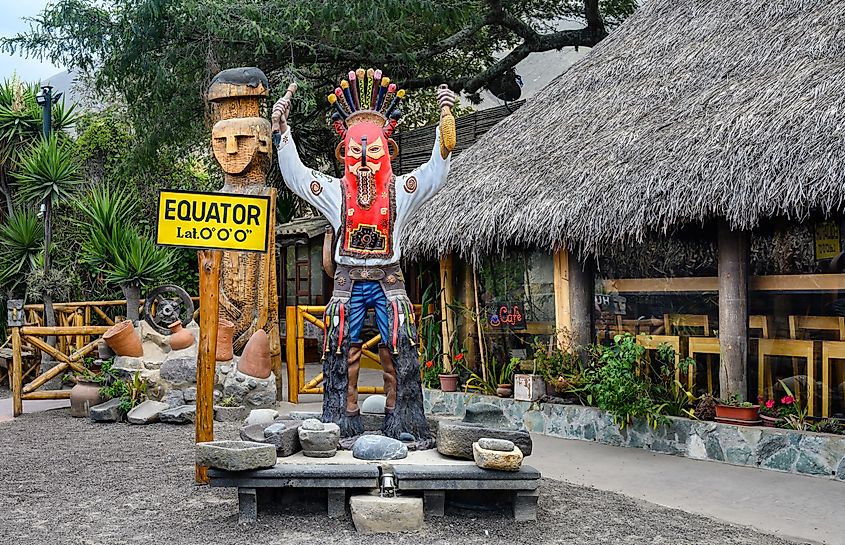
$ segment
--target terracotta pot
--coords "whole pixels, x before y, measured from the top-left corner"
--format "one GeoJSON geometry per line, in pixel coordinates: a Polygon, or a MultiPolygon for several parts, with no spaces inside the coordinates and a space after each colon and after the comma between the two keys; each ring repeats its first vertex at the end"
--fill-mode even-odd
{"type": "Polygon", "coordinates": [[[128,320],[124,320],[111,327],[103,336],[103,338],[116,355],[120,356],[143,357],[143,349],[140,337],[135,331],[132,321],[128,320]]]}
{"type": "Polygon", "coordinates": [[[457,391],[458,374],[440,374],[439,377],[442,392],[453,392],[457,391]]]}
{"type": "Polygon", "coordinates": [[[238,370],[243,373],[252,377],[263,379],[268,378],[271,373],[271,365],[269,343],[269,339],[267,333],[262,329],[253,333],[245,346],[238,364],[238,370]]]}
{"type": "Polygon", "coordinates": [[[216,361],[228,361],[233,359],[233,345],[234,323],[225,319],[220,319],[218,323],[218,328],[216,350],[216,361]]]}
{"type": "Polygon", "coordinates": [[[499,384],[496,392],[499,397],[506,398],[513,396],[513,384],[499,384]]]}
{"type": "Polygon", "coordinates": [[[79,380],[75,386],[71,389],[70,396],[70,415],[73,417],[88,417],[90,408],[103,402],[99,392],[100,387],[97,383],[84,380],[79,380]]]}
{"type": "Polygon", "coordinates": [[[749,426],[759,425],[761,421],[759,417],[759,405],[754,405],[751,407],[739,407],[716,404],[716,422],[738,425],[749,426]]]}
{"type": "Polygon", "coordinates": [[[178,320],[168,326],[171,332],[169,339],[169,343],[172,350],[179,350],[187,348],[193,345],[195,341],[193,333],[182,326],[181,320],[178,320]]]}
{"type": "Polygon", "coordinates": [[[778,418],[773,417],[762,414],[759,415],[764,427],[769,427],[773,428],[777,427],[778,418]]]}

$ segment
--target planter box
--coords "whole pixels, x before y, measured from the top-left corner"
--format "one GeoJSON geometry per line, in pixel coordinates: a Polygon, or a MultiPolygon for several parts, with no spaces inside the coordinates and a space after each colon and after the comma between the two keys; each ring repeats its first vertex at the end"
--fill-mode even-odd
{"type": "Polygon", "coordinates": [[[716,418],[717,422],[744,426],[755,426],[761,424],[761,420],[759,417],[759,405],[754,405],[751,407],[741,407],[717,404],[715,408],[716,412],[716,418]]]}
{"type": "Polygon", "coordinates": [[[645,449],[655,452],[771,470],[831,478],[845,483],[845,436],[774,428],[742,426],[677,417],[668,417],[668,424],[652,428],[643,420],[638,420],[621,431],[613,422],[611,415],[594,407],[533,402],[457,392],[453,393],[424,389],[424,403],[426,414],[463,417],[468,405],[484,402],[502,407],[505,418],[516,428],[553,437],[600,442],[608,445],[645,449]]]}
{"type": "Polygon", "coordinates": [[[534,402],[542,398],[545,394],[545,383],[540,375],[530,374],[515,374],[513,381],[513,394],[514,400],[534,402]]]}

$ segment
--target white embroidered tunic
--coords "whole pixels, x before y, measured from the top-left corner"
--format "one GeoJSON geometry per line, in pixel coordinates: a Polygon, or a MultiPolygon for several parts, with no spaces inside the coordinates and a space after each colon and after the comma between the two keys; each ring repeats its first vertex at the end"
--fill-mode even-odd
{"type": "MultiPolygon", "coordinates": [[[[401,258],[401,249],[399,234],[404,223],[421,205],[432,197],[446,183],[449,167],[449,157],[442,159],[440,152],[440,131],[437,127],[432,154],[427,162],[406,175],[396,177],[394,182],[396,203],[395,219],[391,233],[393,253],[390,258],[373,257],[369,258],[354,257],[340,254],[340,243],[335,251],[335,261],[341,265],[352,266],[380,266],[398,263],[401,258]]],[[[340,180],[307,167],[302,163],[289,129],[281,135],[278,147],[279,166],[286,185],[296,194],[317,208],[328,219],[336,234],[345,220],[343,196],[340,180]]]]}

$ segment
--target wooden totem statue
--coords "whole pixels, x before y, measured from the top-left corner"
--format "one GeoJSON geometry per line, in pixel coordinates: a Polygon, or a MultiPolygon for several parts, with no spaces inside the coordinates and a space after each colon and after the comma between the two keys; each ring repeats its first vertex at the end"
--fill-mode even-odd
{"type": "Polygon", "coordinates": [[[269,83],[264,73],[256,68],[249,67],[224,70],[213,78],[208,93],[208,100],[215,104],[215,124],[212,131],[212,143],[214,155],[224,171],[224,185],[220,192],[270,196],[270,225],[267,254],[223,251],[220,286],[220,318],[234,322],[233,348],[238,354],[255,331],[262,329],[269,335],[272,366],[278,383],[281,379],[281,359],[276,269],[275,229],[275,189],[266,186],[266,175],[271,162],[271,123],[260,116],[261,102],[269,96],[269,83]]]}

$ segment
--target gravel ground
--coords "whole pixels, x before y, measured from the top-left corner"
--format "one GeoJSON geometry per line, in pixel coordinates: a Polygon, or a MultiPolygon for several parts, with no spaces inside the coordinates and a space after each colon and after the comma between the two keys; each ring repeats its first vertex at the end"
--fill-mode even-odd
{"type": "Polygon", "coordinates": [[[11,397],[11,390],[5,385],[0,385],[0,399],[3,399],[11,397]]]}
{"type": "MultiPolygon", "coordinates": [[[[426,523],[424,533],[399,536],[364,536],[356,534],[350,518],[331,521],[317,511],[298,513],[291,510],[261,513],[258,525],[238,526],[236,491],[194,486],[193,426],[93,424],[86,419],[73,419],[65,409],[24,415],[13,422],[0,423],[0,535],[4,543],[48,545],[94,545],[172,543],[181,545],[294,544],[332,543],[349,544],[417,543],[470,545],[496,543],[536,545],[542,543],[613,544],[738,544],[778,545],[790,542],[753,531],[607,492],[545,479],[542,484],[537,523],[517,523],[500,513],[467,511],[447,506],[447,517],[426,523]]],[[[236,438],[236,426],[228,423],[217,428],[217,439],[236,438]]]]}

